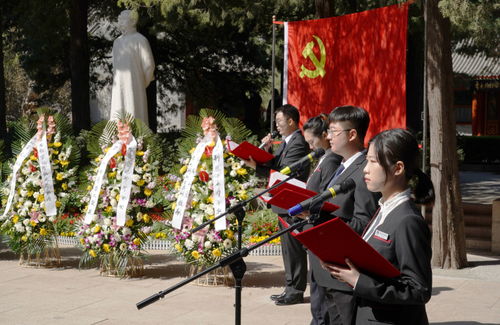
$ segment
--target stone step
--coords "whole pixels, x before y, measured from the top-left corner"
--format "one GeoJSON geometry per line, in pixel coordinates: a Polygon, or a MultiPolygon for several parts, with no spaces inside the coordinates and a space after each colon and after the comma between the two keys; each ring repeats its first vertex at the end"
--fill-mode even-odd
{"type": "Polygon", "coordinates": [[[485,251],[491,251],[491,240],[484,239],[466,238],[466,249],[471,249],[485,251]]]}
{"type": "Polygon", "coordinates": [[[466,226],[465,229],[466,238],[469,239],[480,239],[491,240],[492,235],[491,231],[491,227],[477,226],[466,226]]]}

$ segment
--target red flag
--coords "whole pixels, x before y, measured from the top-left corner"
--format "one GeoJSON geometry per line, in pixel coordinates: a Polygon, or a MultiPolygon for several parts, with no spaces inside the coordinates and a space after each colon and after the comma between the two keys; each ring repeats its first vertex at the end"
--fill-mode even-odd
{"type": "Polygon", "coordinates": [[[408,4],[400,6],[395,5],[343,16],[338,17],[285,23],[285,40],[284,103],[289,103],[299,108],[301,115],[301,122],[304,123],[307,119],[320,113],[329,113],[335,106],[348,105],[361,106],[369,112],[371,121],[366,140],[383,130],[396,127],[406,127],[406,57],[408,4]]]}

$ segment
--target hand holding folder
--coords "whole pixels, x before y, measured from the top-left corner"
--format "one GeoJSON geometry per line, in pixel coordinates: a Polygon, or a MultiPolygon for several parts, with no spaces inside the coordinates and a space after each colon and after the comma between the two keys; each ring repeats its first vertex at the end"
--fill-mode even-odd
{"type": "MultiPolygon", "coordinates": [[[[348,258],[358,268],[364,272],[383,277],[388,278],[399,276],[400,272],[386,259],[369,244],[363,240],[360,236],[339,218],[335,218],[314,227],[301,232],[295,232],[290,233],[322,261],[336,264],[346,266],[345,259],[348,258]]],[[[281,217],[280,220],[285,227],[289,226],[281,217]]]]}
{"type": "Polygon", "coordinates": [[[251,156],[255,162],[262,164],[267,162],[274,158],[274,156],[268,152],[257,147],[253,145],[246,141],[242,142],[243,143],[238,144],[228,139],[227,145],[230,152],[241,159],[248,160],[251,156]]]}

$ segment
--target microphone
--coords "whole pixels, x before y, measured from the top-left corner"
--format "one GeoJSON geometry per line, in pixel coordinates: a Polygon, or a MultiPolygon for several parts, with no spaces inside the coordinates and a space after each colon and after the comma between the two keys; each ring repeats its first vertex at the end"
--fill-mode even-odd
{"type": "MultiPolygon", "coordinates": [[[[301,213],[301,212],[310,210],[311,212],[321,206],[323,202],[330,198],[334,198],[336,196],[341,193],[345,193],[355,188],[355,184],[354,179],[350,178],[339,184],[335,185],[329,188],[320,194],[303,201],[289,209],[287,213],[291,216],[294,216],[301,213]]],[[[316,213],[318,211],[313,211],[316,213]]]]}
{"type": "Polygon", "coordinates": [[[315,158],[319,158],[325,154],[325,150],[322,148],[317,148],[312,152],[302,158],[289,166],[286,167],[281,170],[280,169],[280,173],[287,175],[291,173],[291,172],[301,168],[302,167],[304,163],[311,163],[315,158]]]}
{"type": "MultiPolygon", "coordinates": [[[[274,130],[271,135],[271,138],[274,138],[278,136],[279,134],[280,133],[276,130],[274,130]]],[[[267,144],[265,143],[261,143],[263,144],[260,144],[258,148],[261,149],[267,144]]]]}

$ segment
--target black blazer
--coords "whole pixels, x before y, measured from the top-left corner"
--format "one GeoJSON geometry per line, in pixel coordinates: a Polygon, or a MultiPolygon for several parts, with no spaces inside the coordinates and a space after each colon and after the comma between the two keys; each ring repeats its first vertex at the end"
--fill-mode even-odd
{"type": "Polygon", "coordinates": [[[321,164],[317,165],[311,173],[307,181],[307,186],[306,188],[316,192],[321,192],[325,189],[332,178],[335,172],[339,166],[342,160],[342,157],[334,153],[329,149],[328,149],[325,154],[321,164]]]}
{"type": "MultiPolygon", "coordinates": [[[[308,143],[305,140],[300,130],[294,132],[290,140],[286,146],[284,140],[277,149],[273,159],[265,164],[258,164],[256,167],[256,174],[262,177],[269,178],[270,170],[273,169],[278,171],[285,167],[290,165],[299,160],[310,152],[308,143]]],[[[302,181],[306,181],[309,174],[310,167],[305,167],[300,170],[299,174],[296,178],[302,181]]],[[[272,209],[276,214],[287,214],[288,210],[281,209],[273,206],[272,209]]]]}
{"type": "Polygon", "coordinates": [[[425,305],[430,300],[432,288],[431,249],[431,235],[428,227],[420,212],[411,200],[402,203],[388,214],[383,224],[376,229],[386,234],[382,238],[374,234],[368,241],[378,252],[400,270],[401,275],[394,279],[387,279],[361,274],[355,287],[353,294],[357,297],[359,308],[356,324],[374,324],[367,319],[394,324],[415,325],[421,325],[428,324],[425,305]]]}
{"type": "MultiPolygon", "coordinates": [[[[322,214],[318,222],[321,223],[335,217],[339,217],[360,235],[378,208],[378,201],[380,197],[380,193],[373,193],[368,190],[364,181],[364,175],[363,170],[366,165],[366,159],[363,153],[341,174],[335,182],[335,184],[339,184],[349,178],[353,179],[356,185],[354,189],[346,193],[340,193],[335,197],[328,201],[339,206],[339,209],[329,214],[322,214]]],[[[332,277],[330,273],[324,270],[321,266],[318,258],[311,253],[311,268],[315,279],[320,286],[332,288],[342,291],[351,292],[352,288],[346,284],[339,281],[332,277]]],[[[333,246],[332,249],[338,249],[333,246]]]]}

